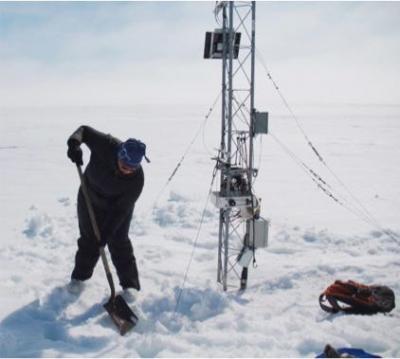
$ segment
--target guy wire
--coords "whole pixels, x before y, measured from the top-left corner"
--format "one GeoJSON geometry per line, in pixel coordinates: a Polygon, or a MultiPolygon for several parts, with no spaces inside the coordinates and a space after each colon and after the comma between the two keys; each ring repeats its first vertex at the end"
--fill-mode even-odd
{"type": "MultiPolygon", "coordinates": [[[[351,191],[348,187],[330,167],[323,158],[320,154],[307,135],[304,129],[301,125],[299,120],[292,109],[279,87],[273,78],[260,52],[256,49],[258,59],[259,59],[267,74],[268,79],[272,82],[273,86],[277,92],[283,103],[295,121],[297,125],[304,137],[307,143],[314,153],[318,158],[322,164],[326,167],[331,174],[341,186],[345,189],[356,204],[360,207],[357,211],[364,212],[363,216],[368,219],[368,223],[374,227],[379,228],[382,232],[386,234],[396,241],[400,240],[400,237],[395,233],[390,230],[385,229],[379,222],[368,210],[362,203],[351,191]]],[[[328,184],[325,182],[326,186],[328,184]]]]}
{"type": "Polygon", "coordinates": [[[212,190],[213,184],[216,177],[217,171],[217,165],[215,165],[212,175],[212,177],[207,197],[205,203],[201,218],[195,239],[193,243],[192,251],[189,260],[188,264],[186,268],[183,281],[181,287],[180,287],[175,308],[174,313],[176,313],[178,309],[182,295],[190,268],[192,262],[199,237],[204,220],[207,207],[212,190]]]}
{"type": "Polygon", "coordinates": [[[332,191],[326,187],[330,187],[325,181],[300,159],[285,145],[272,133],[270,132],[271,137],[275,140],[280,147],[295,161],[316,184],[324,193],[338,204],[347,210],[352,213],[361,220],[373,227],[379,228],[382,232],[386,234],[398,243],[397,235],[391,231],[385,229],[380,226],[358,208],[348,202],[345,198],[339,199],[337,195],[334,195],[332,191]]]}
{"type": "Polygon", "coordinates": [[[153,208],[155,208],[160,198],[171,181],[178,171],[186,156],[198,137],[202,131],[205,125],[212,113],[221,95],[222,91],[221,91],[216,98],[212,105],[209,109],[203,120],[200,125],[193,138],[187,147],[171,174],[164,185],[161,189],[156,198],[153,204],[149,209],[149,213],[153,208]]]}

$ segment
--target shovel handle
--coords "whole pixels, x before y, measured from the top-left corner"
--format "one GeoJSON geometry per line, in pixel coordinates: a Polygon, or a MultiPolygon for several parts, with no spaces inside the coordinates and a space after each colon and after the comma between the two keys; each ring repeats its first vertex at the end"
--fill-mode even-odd
{"type": "Polygon", "coordinates": [[[95,213],[93,207],[86,184],[82,171],[80,164],[76,164],[80,180],[82,190],[88,211],[92,227],[97,240],[100,246],[99,250],[102,261],[110,287],[111,291],[111,298],[114,299],[115,297],[115,288],[111,272],[106,256],[104,248],[101,244],[101,236],[99,228],[95,217],[95,213]]]}

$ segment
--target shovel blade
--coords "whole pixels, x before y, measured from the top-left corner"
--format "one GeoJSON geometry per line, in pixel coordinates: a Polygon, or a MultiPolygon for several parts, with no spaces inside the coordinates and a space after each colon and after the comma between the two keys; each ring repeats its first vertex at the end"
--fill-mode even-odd
{"type": "Polygon", "coordinates": [[[109,301],[104,305],[104,307],[111,317],[111,318],[117,327],[121,335],[123,335],[126,333],[136,325],[138,321],[138,317],[135,314],[130,308],[124,299],[121,295],[114,296],[116,297],[111,297],[109,301]]]}

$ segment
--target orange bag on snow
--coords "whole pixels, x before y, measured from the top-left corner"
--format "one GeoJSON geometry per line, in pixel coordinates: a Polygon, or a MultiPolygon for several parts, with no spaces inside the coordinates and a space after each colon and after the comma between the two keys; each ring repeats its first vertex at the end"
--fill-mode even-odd
{"type": "Polygon", "coordinates": [[[385,313],[389,312],[395,308],[395,296],[393,290],[386,286],[373,285],[369,286],[349,280],[346,282],[337,280],[332,284],[319,296],[319,302],[322,309],[330,313],[337,313],[341,311],[350,314],[373,314],[381,312],[385,313]]]}

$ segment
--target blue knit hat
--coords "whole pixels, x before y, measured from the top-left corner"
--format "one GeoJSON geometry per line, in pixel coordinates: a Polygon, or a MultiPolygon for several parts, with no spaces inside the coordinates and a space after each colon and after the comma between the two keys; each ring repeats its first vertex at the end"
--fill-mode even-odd
{"type": "Polygon", "coordinates": [[[118,159],[122,161],[125,164],[131,167],[138,167],[142,160],[144,156],[146,161],[150,162],[146,156],[146,146],[142,141],[131,138],[126,141],[120,144],[118,151],[118,159]]]}

